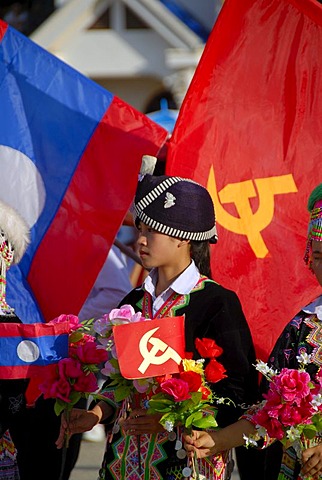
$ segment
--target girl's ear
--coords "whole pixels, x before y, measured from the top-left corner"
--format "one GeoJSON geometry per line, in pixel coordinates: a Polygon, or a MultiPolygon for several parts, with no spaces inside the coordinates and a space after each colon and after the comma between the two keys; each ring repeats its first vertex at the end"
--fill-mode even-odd
{"type": "Polygon", "coordinates": [[[179,241],[178,245],[179,247],[188,245],[190,244],[190,240],[185,240],[183,239],[179,241]]]}

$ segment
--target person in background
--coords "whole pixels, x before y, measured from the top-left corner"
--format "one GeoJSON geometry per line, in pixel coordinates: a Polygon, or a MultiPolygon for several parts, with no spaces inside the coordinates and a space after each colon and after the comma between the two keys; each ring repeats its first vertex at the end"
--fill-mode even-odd
{"type": "MultiPolygon", "coordinates": [[[[251,335],[238,298],[235,293],[221,286],[211,279],[210,258],[210,243],[217,243],[214,207],[211,197],[206,189],[193,181],[176,177],[145,175],[139,182],[134,204],[135,223],[138,229],[138,246],[142,264],[150,272],[142,285],[133,290],[119,304],[130,304],[147,318],[161,318],[165,316],[185,315],[185,333],[186,351],[193,352],[194,358],[199,358],[195,345],[195,339],[206,337],[213,339],[224,350],[219,360],[226,369],[227,377],[211,385],[217,396],[230,398],[235,405],[218,405],[217,422],[224,427],[240,416],[242,404],[251,404],[257,398],[257,373],[252,367],[255,357],[251,335]]],[[[108,443],[99,477],[102,480],[114,479],[147,478],[170,480],[183,478],[183,471],[188,459],[177,458],[173,440],[168,439],[168,434],[159,423],[159,416],[147,415],[144,405],[145,398],[143,394],[138,405],[129,412],[120,432],[112,434],[111,443],[108,443]],[[140,453],[142,472],[138,463],[137,436],[140,436],[140,453]]],[[[109,403],[99,402],[89,411],[73,409],[69,422],[63,417],[60,435],[56,446],[61,449],[66,429],[72,434],[89,430],[101,421],[111,421],[119,407],[107,382],[101,390],[109,397],[109,403]]],[[[200,474],[215,480],[230,478],[232,469],[231,454],[225,451],[224,455],[213,456],[208,463],[201,461],[199,466],[200,474]]],[[[114,424],[109,424],[111,433],[114,424]]],[[[179,432],[178,442],[183,432],[179,432]]]]}
{"type": "MultiPolygon", "coordinates": [[[[311,362],[306,369],[312,377],[320,369],[322,361],[321,352],[322,314],[322,294],[311,303],[303,308],[288,324],[277,341],[269,358],[269,366],[279,371],[283,368],[299,369],[298,355],[306,353],[311,356],[311,362]]],[[[214,432],[194,431],[192,435],[185,435],[185,448],[190,452],[196,452],[197,456],[201,458],[244,444],[243,434],[247,436],[255,433],[255,425],[252,421],[253,412],[252,410],[235,423],[219,431],[214,432]]],[[[286,448],[280,461],[279,470],[274,477],[269,476],[264,478],[284,480],[297,480],[311,476],[315,479],[322,478],[322,441],[321,444],[304,450],[302,454],[302,462],[300,462],[293,447],[286,448]]],[[[308,208],[310,216],[306,249],[304,258],[305,262],[316,277],[322,287],[322,184],[319,184],[312,192],[308,200],[308,208]]],[[[263,381],[263,391],[267,391],[268,383],[263,381]]],[[[264,446],[270,444],[268,439],[264,446]]]]}
{"type": "MultiPolygon", "coordinates": [[[[27,408],[25,396],[29,381],[28,379],[1,379],[0,384],[0,479],[7,480],[59,480],[62,466],[62,454],[55,448],[55,441],[59,432],[60,420],[54,412],[54,401],[38,398],[34,407],[27,408]]],[[[28,246],[30,236],[29,227],[17,211],[4,202],[0,200],[0,332],[5,336],[6,332],[1,329],[1,325],[9,323],[23,323],[14,310],[6,301],[6,274],[12,265],[19,263],[28,246]]],[[[75,463],[75,457],[73,457],[73,447],[74,441],[73,438],[69,452],[62,480],[68,480],[71,471],[75,463]]],[[[0,356],[9,351],[0,350],[0,356]]]]}
{"type": "MultiPolygon", "coordinates": [[[[5,203],[0,201],[0,324],[15,323],[21,323],[14,310],[7,304],[6,297],[6,274],[11,265],[19,263],[29,243],[29,229],[25,222],[15,210],[5,203]]],[[[27,380],[0,380],[0,479],[16,480],[20,479],[17,461],[17,452],[10,435],[8,428],[13,428],[16,437],[16,432],[14,428],[17,418],[19,419],[25,408],[24,394],[27,387],[27,380]]]]}
{"type": "MultiPolygon", "coordinates": [[[[80,320],[93,319],[98,319],[116,307],[122,299],[132,288],[129,276],[128,260],[125,254],[121,252],[117,246],[112,245],[105,262],[97,278],[91,291],[78,315],[80,320]]],[[[100,442],[107,436],[103,424],[98,424],[92,430],[79,435],[79,442],[81,439],[91,442],[100,442]]],[[[98,384],[102,386],[103,380],[102,375],[98,374],[98,384]]],[[[86,408],[87,402],[82,400],[82,405],[76,405],[80,408],[86,408]]],[[[123,240],[132,240],[129,238],[123,238],[123,240]]]]}

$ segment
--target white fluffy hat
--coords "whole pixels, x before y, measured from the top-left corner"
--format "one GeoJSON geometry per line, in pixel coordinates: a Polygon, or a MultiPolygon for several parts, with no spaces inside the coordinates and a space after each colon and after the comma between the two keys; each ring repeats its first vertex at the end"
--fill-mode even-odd
{"type": "Polygon", "coordinates": [[[13,247],[14,251],[13,264],[19,263],[27,248],[30,241],[30,233],[29,228],[26,222],[18,212],[13,208],[4,202],[0,200],[0,230],[13,247]]]}

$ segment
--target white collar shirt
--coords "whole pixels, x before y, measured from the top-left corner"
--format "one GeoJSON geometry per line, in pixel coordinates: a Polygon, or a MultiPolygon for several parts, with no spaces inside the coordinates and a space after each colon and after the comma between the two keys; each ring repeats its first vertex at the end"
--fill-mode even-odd
{"type": "Polygon", "coordinates": [[[155,291],[158,277],[157,269],[152,269],[148,276],[146,278],[144,282],[144,289],[151,295],[152,301],[152,311],[153,317],[169,298],[173,292],[184,295],[189,294],[198,282],[200,277],[200,273],[193,260],[192,260],[190,264],[181,274],[169,287],[156,297],[155,291]]]}

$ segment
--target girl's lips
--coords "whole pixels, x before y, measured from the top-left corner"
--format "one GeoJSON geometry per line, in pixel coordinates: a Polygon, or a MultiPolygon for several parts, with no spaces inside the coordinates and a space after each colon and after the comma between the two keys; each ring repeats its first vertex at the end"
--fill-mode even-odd
{"type": "Polygon", "coordinates": [[[140,257],[148,255],[148,253],[144,251],[139,251],[139,255],[142,256],[140,257]]]}

